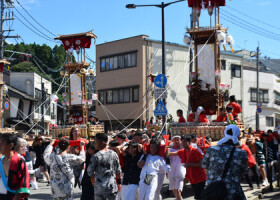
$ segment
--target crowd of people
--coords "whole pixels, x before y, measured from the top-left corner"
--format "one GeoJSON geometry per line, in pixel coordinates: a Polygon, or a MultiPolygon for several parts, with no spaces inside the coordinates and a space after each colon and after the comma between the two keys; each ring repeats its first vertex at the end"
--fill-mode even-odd
{"type": "Polygon", "coordinates": [[[0,199],[27,199],[31,189],[38,189],[36,178],[42,172],[45,176],[50,186],[53,199],[57,200],[72,199],[75,186],[81,188],[81,199],[108,200],[112,199],[125,200],[129,199],[148,200],[162,200],[161,191],[163,183],[167,177],[169,184],[169,189],[174,195],[177,200],[182,199],[182,191],[188,181],[191,186],[195,199],[220,199],[211,193],[211,186],[222,179],[226,190],[227,199],[246,199],[240,183],[243,176],[248,183],[250,190],[254,189],[251,178],[256,182],[257,188],[268,185],[268,178],[273,178],[272,170],[265,170],[269,168],[278,169],[273,165],[278,159],[279,137],[278,132],[269,130],[258,135],[253,132],[241,135],[238,126],[231,124],[226,127],[223,138],[216,145],[212,145],[210,137],[199,138],[195,135],[176,135],[171,138],[156,132],[149,133],[138,130],[134,131],[124,131],[109,135],[102,133],[96,134],[94,141],[89,142],[80,137],[79,128],[75,126],[71,129],[70,138],[59,135],[59,140],[44,141],[43,136],[37,136],[30,147],[27,141],[12,134],[1,134],[0,145],[1,158],[0,169],[0,199]]]}

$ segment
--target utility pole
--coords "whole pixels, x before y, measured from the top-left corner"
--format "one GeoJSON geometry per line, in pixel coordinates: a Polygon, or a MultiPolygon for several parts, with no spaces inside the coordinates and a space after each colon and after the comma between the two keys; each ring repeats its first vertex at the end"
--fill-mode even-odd
{"type": "Polygon", "coordinates": [[[45,97],[45,90],[42,75],[41,78],[41,89],[42,95],[41,102],[42,100],[41,107],[41,125],[42,133],[46,132],[45,131],[45,128],[44,115],[45,97]]]}
{"type": "MultiPolygon", "coordinates": [[[[259,45],[258,43],[257,51],[256,60],[257,80],[257,106],[260,102],[258,101],[260,101],[259,94],[259,45]]],[[[257,110],[256,111],[256,131],[259,130],[259,114],[257,110]]]]}
{"type": "MultiPolygon", "coordinates": [[[[4,32],[9,32],[14,30],[4,30],[4,21],[10,20],[14,20],[14,14],[9,12],[7,13],[4,19],[4,11],[6,8],[10,8],[14,7],[12,5],[13,2],[10,0],[4,0],[0,0],[1,5],[0,6],[1,11],[0,16],[0,55],[0,61],[3,61],[4,57],[4,43],[6,38],[17,38],[20,36],[4,36],[4,32]],[[5,2],[8,4],[5,6],[5,2]]],[[[3,78],[3,74],[1,71],[0,78],[0,128],[2,128],[2,109],[3,99],[2,97],[3,95],[1,91],[2,91],[2,86],[4,85],[3,78]]]]}
{"type": "MultiPolygon", "coordinates": [[[[164,14],[164,10],[165,6],[163,1],[161,4],[162,21],[162,74],[165,75],[166,73],[166,57],[165,40],[165,27],[164,14]]],[[[165,115],[163,115],[162,121],[164,128],[163,126],[163,131],[166,135],[167,134],[166,127],[167,126],[166,121],[167,120],[165,115]]],[[[163,98],[163,104],[166,105],[166,100],[167,99],[163,98]]],[[[164,88],[165,90],[165,87],[164,88]]]]}
{"type": "MultiPolygon", "coordinates": [[[[193,51],[191,46],[191,44],[189,48],[190,50],[190,58],[189,71],[189,75],[190,75],[192,71],[193,65],[193,61],[192,63],[193,57],[193,51]]],[[[193,10],[192,8],[192,13],[190,15],[190,21],[191,29],[192,29],[194,24],[193,19],[193,10]]],[[[188,109],[188,113],[186,114],[190,114],[189,113],[191,109],[190,100],[190,96],[189,94],[188,109]]],[[[189,85],[193,84],[192,83],[191,77],[189,76],[189,85]]],[[[186,116],[188,117],[188,115],[186,116]]]]}

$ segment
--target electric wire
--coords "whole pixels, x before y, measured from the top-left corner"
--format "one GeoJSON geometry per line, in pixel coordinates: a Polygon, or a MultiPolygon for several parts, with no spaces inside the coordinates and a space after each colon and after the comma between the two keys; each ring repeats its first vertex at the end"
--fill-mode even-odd
{"type": "Polygon", "coordinates": [[[20,4],[18,0],[15,1],[21,6],[21,7],[29,16],[31,19],[32,19],[40,26],[46,31],[52,35],[56,37],[57,35],[53,33],[46,28],[37,21],[24,7],[20,4]]]}
{"type": "Polygon", "coordinates": [[[258,30],[263,32],[265,31],[263,30],[267,31],[264,33],[266,33],[272,36],[276,37],[280,37],[280,35],[268,30],[269,29],[264,29],[265,28],[261,27],[249,22],[250,21],[247,21],[229,12],[224,10],[221,10],[221,13],[225,12],[224,13],[224,14],[226,13],[227,15],[231,15],[230,16],[235,18],[236,19],[237,19],[258,30]]]}
{"type": "Polygon", "coordinates": [[[269,34],[263,30],[257,30],[252,26],[248,24],[244,23],[244,21],[238,20],[235,19],[235,17],[231,17],[231,16],[222,12],[221,13],[221,18],[222,18],[229,22],[246,30],[257,34],[265,37],[271,39],[275,40],[279,42],[280,42],[280,37],[278,36],[273,35],[269,34]]]}
{"type": "Polygon", "coordinates": [[[260,19],[259,17],[258,19],[250,16],[232,7],[228,5],[225,7],[228,8],[244,16],[253,20],[257,22],[268,26],[275,29],[280,30],[280,27],[278,27],[272,24],[269,24],[261,20],[260,19]]]}
{"type": "Polygon", "coordinates": [[[16,7],[13,7],[20,15],[25,21],[29,24],[36,30],[45,37],[49,39],[51,41],[56,42],[54,43],[59,43],[59,42],[55,40],[51,37],[50,37],[41,31],[30,22],[16,7]]]}

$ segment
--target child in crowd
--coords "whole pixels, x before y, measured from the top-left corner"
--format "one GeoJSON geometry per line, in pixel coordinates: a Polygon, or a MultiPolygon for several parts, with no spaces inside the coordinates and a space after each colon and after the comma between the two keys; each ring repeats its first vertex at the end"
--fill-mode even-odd
{"type": "Polygon", "coordinates": [[[155,199],[155,195],[158,184],[158,174],[160,169],[164,169],[165,171],[169,171],[170,169],[166,164],[163,157],[158,156],[158,149],[159,151],[161,141],[155,138],[152,138],[150,142],[150,151],[151,153],[147,155],[145,163],[143,167],[140,175],[139,192],[139,200],[153,200],[155,199]]]}
{"type": "Polygon", "coordinates": [[[227,114],[227,121],[231,124],[235,124],[234,118],[232,114],[232,112],[233,108],[231,106],[227,106],[226,108],[227,114]]]}
{"type": "MultiPolygon", "coordinates": [[[[169,184],[169,190],[172,190],[176,198],[176,200],[181,200],[182,198],[181,194],[183,189],[184,179],[186,172],[186,170],[181,161],[180,157],[178,156],[174,156],[170,157],[170,162],[171,170],[168,174],[169,184]]],[[[178,150],[182,149],[181,144],[181,137],[179,136],[173,136],[171,145],[170,146],[170,152],[177,152],[178,150]]]]}

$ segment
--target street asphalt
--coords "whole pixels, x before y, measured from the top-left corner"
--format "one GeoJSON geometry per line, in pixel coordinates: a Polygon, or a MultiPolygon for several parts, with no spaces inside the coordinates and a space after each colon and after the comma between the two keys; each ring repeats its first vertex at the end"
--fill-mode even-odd
{"type": "MultiPolygon", "coordinates": [[[[49,185],[48,187],[46,182],[39,182],[39,189],[37,190],[31,190],[31,194],[29,198],[31,200],[40,200],[38,199],[50,200],[52,199],[51,194],[50,186],[49,185]]],[[[265,193],[263,199],[268,200],[280,200],[280,192],[279,188],[275,188],[277,189],[274,189],[274,192],[265,193]]],[[[188,184],[184,187],[182,195],[185,200],[194,200],[193,195],[193,193],[190,185],[188,184]]],[[[174,196],[170,191],[170,196],[168,197],[166,196],[166,192],[168,192],[168,180],[166,179],[163,185],[162,190],[162,196],[164,200],[175,200],[174,196]]],[[[258,194],[262,191],[254,189],[256,190],[244,192],[246,193],[247,200],[254,200],[259,199],[258,194]]],[[[74,198],[75,200],[79,200],[81,195],[81,191],[77,186],[74,191],[74,198]]],[[[242,187],[244,191],[248,190],[247,184],[242,184],[242,187]]]]}

